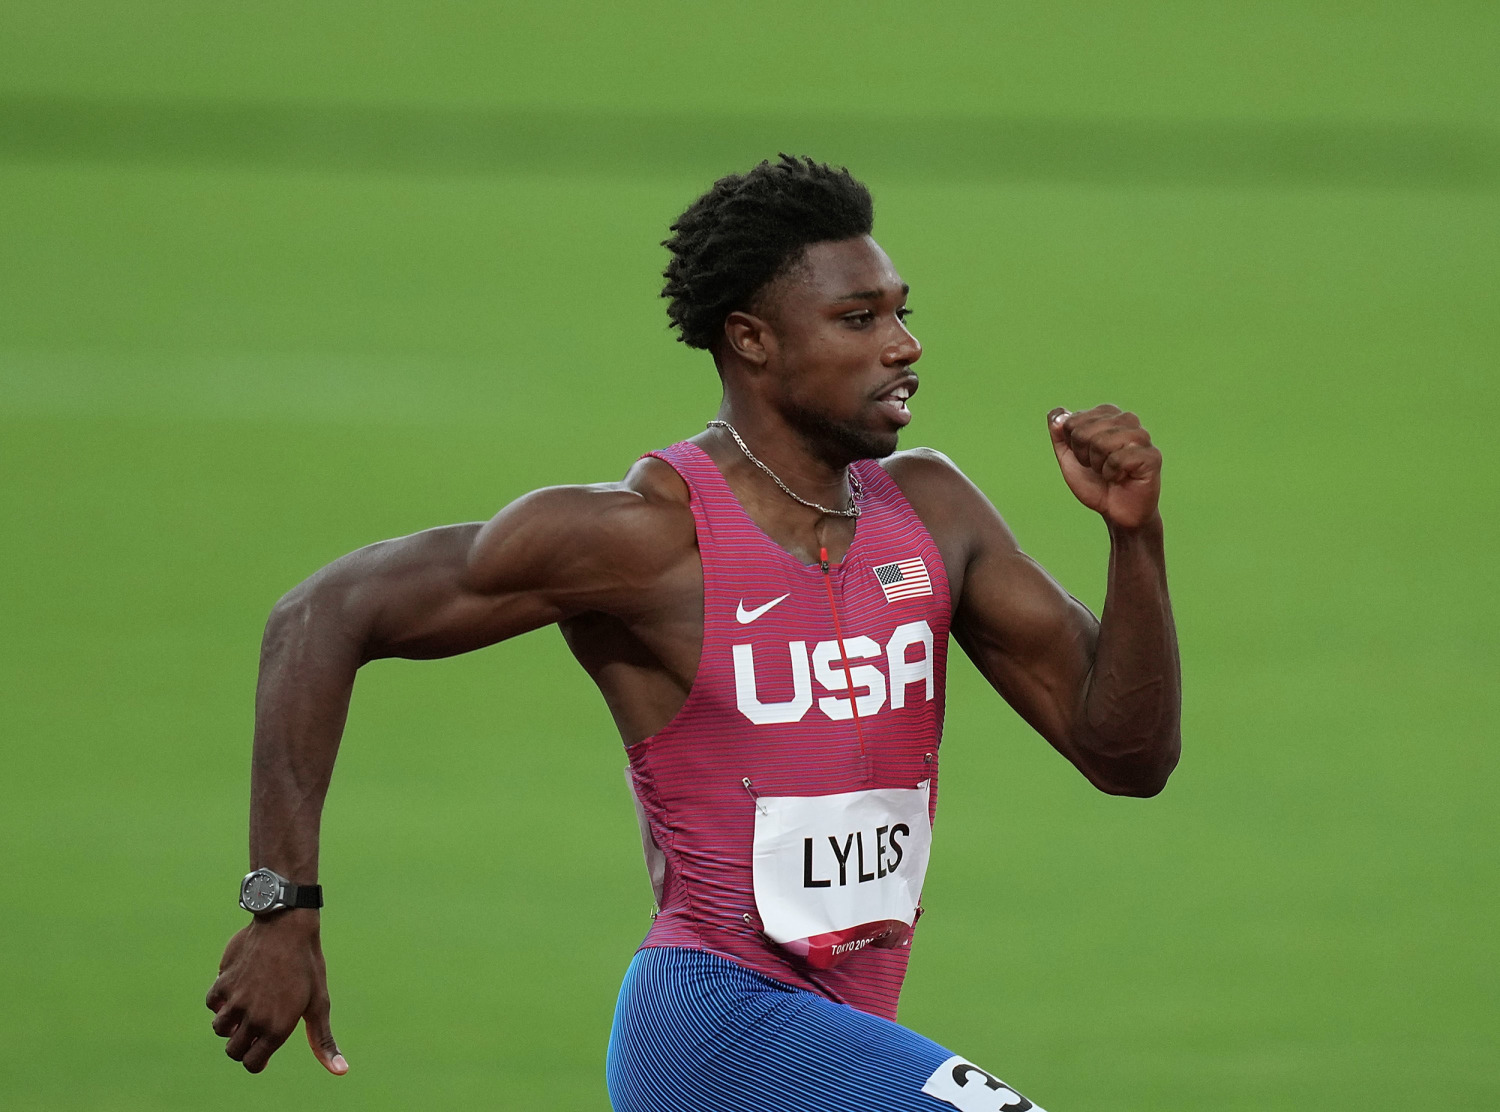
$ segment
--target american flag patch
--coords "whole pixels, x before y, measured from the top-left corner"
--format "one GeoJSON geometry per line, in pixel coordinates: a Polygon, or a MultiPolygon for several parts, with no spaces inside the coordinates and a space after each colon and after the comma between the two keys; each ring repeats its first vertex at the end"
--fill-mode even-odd
{"type": "Polygon", "coordinates": [[[921,557],[876,566],[873,571],[888,602],[933,594],[932,585],[925,565],[921,557]]]}

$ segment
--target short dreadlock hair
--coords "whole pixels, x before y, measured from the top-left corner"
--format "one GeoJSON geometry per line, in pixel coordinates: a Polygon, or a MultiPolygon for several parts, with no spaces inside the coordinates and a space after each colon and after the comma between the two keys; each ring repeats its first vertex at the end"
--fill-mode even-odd
{"type": "Polygon", "coordinates": [[[873,203],[867,188],[844,169],[782,153],[776,163],[764,161],[746,173],[723,176],[670,226],[673,236],[662,243],[671,253],[661,297],[669,299],[667,313],[680,341],[694,348],[710,349],[723,334],[723,323],[730,312],[750,308],[757,294],[773,280],[794,267],[810,244],[868,235],[873,227],[873,203]]]}

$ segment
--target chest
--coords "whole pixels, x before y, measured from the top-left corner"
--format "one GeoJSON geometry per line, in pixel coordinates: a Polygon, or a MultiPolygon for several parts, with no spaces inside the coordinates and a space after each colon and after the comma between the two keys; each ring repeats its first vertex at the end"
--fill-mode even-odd
{"type": "Polygon", "coordinates": [[[948,621],[947,595],[930,565],[935,558],[930,545],[856,547],[841,566],[808,566],[760,549],[737,553],[717,547],[704,553],[704,637],[699,677],[715,685],[740,719],[754,726],[876,721],[889,712],[916,709],[939,698],[948,621]]]}

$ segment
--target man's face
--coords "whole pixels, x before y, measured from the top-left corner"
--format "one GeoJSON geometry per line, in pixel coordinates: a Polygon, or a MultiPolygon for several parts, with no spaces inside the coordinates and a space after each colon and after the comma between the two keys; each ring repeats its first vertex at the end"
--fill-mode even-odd
{"type": "Polygon", "coordinates": [[[838,466],[855,458],[882,458],[896,449],[899,430],[911,420],[905,401],[918,387],[910,367],[920,356],[923,348],[904,324],[908,289],[884,251],[869,236],[810,245],[798,265],[764,292],[759,314],[768,322],[771,334],[766,367],[774,396],[768,399],[819,454],[838,466]]]}

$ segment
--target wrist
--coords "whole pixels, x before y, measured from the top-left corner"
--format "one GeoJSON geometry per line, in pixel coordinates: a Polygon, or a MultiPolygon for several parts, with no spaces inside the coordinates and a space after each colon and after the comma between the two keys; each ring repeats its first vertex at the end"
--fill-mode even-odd
{"type": "Polygon", "coordinates": [[[1106,519],[1106,524],[1112,543],[1119,544],[1128,544],[1141,541],[1151,541],[1160,542],[1164,537],[1164,524],[1159,511],[1153,510],[1149,517],[1136,524],[1123,524],[1106,519]]]}
{"type": "Polygon", "coordinates": [[[318,934],[320,927],[320,910],[308,908],[285,908],[282,909],[252,914],[252,923],[258,930],[292,934],[313,935],[318,934]]]}

